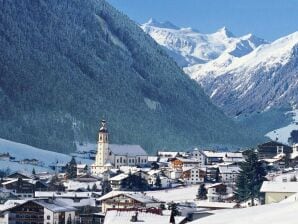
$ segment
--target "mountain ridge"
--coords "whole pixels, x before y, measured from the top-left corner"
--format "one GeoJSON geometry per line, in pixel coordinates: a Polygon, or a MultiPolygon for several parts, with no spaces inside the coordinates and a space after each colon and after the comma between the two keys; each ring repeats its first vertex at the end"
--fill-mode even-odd
{"type": "Polygon", "coordinates": [[[0,137],[46,149],[62,152],[75,151],[77,142],[96,142],[99,121],[104,117],[108,122],[111,143],[124,144],[140,144],[150,153],[159,148],[183,149],[198,145],[218,144],[222,145],[247,146],[257,141],[249,131],[240,127],[225,116],[223,112],[216,108],[196,82],[190,79],[165,52],[158,44],[141,30],[137,24],[102,0],[78,1],[80,0],[52,1],[38,0],[33,2],[26,0],[22,1],[1,1],[2,12],[0,23],[0,65],[1,69],[0,84],[0,137]]]}

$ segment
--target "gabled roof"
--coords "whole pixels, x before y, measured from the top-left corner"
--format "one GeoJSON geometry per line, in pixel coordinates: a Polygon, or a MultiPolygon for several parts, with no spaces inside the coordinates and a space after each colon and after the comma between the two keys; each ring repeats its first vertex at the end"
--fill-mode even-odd
{"type": "Polygon", "coordinates": [[[144,149],[139,145],[123,145],[113,144],[109,144],[109,148],[112,152],[112,153],[116,155],[131,156],[146,156],[148,155],[144,149]]]}
{"type": "MultiPolygon", "coordinates": [[[[137,213],[134,211],[123,211],[109,210],[111,211],[107,211],[104,222],[104,224],[113,224],[117,223],[126,224],[131,224],[131,217],[137,213]]],[[[162,215],[154,214],[147,212],[140,212],[139,210],[138,215],[138,220],[140,220],[134,223],[154,224],[165,224],[170,223],[170,216],[168,215],[162,215]]],[[[176,224],[184,223],[185,218],[187,217],[175,216],[174,218],[176,224]]]]}
{"type": "Polygon", "coordinates": [[[99,198],[98,200],[101,201],[111,198],[121,195],[123,195],[127,197],[131,198],[142,203],[159,203],[160,201],[152,197],[150,197],[140,192],[136,192],[122,191],[112,191],[99,198]]]}
{"type": "Polygon", "coordinates": [[[22,172],[14,172],[12,173],[5,178],[19,178],[20,177],[21,178],[28,179],[31,177],[29,175],[21,173],[22,172]]]}
{"type": "Polygon", "coordinates": [[[268,181],[264,181],[263,183],[260,191],[263,192],[273,192],[290,193],[298,193],[298,182],[286,182],[268,181]]]}
{"type": "Polygon", "coordinates": [[[3,212],[23,205],[27,203],[34,203],[43,207],[53,212],[61,212],[72,211],[76,211],[77,209],[73,207],[69,206],[61,206],[54,203],[49,203],[43,200],[35,199],[31,199],[29,200],[14,200],[14,203],[7,203],[1,210],[1,212],[3,212]]]}

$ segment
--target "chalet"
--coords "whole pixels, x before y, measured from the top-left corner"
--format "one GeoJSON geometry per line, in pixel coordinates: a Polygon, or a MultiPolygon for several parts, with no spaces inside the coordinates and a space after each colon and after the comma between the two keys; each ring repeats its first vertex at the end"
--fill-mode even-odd
{"type": "Polygon", "coordinates": [[[30,175],[25,174],[20,172],[14,172],[9,175],[5,177],[7,178],[5,179],[11,179],[9,178],[14,179],[20,178],[25,179],[29,179],[31,178],[30,175]]]}
{"type": "Polygon", "coordinates": [[[171,168],[176,169],[182,169],[188,167],[192,167],[199,166],[200,164],[198,160],[192,159],[188,159],[180,157],[178,157],[171,160],[171,168]]]}
{"type": "Polygon", "coordinates": [[[144,194],[139,192],[119,191],[112,191],[98,199],[102,204],[102,212],[106,212],[111,209],[119,209],[117,210],[126,209],[139,209],[144,208],[142,209],[151,208],[159,208],[162,202],[152,197],[147,196],[144,194]]]}
{"type": "Polygon", "coordinates": [[[77,176],[82,176],[88,174],[88,169],[89,171],[88,166],[87,164],[86,164],[77,164],[77,176]]]}
{"type": "Polygon", "coordinates": [[[235,183],[240,171],[240,167],[238,166],[219,166],[219,174],[220,180],[224,183],[235,183]]]}
{"type": "Polygon", "coordinates": [[[35,190],[45,190],[47,189],[47,185],[44,183],[38,180],[17,178],[13,179],[11,179],[7,181],[1,183],[1,186],[6,189],[11,190],[15,193],[14,194],[20,198],[32,198],[34,195],[35,190]]]}
{"type": "Polygon", "coordinates": [[[181,178],[185,181],[186,184],[196,184],[203,183],[205,179],[206,175],[206,170],[205,168],[195,167],[191,167],[189,168],[184,168],[183,171],[181,178]]]}
{"type": "Polygon", "coordinates": [[[9,205],[0,210],[0,223],[34,223],[39,224],[68,223],[74,223],[75,219],[75,213],[76,209],[72,207],[68,206],[61,206],[51,202],[43,200],[30,200],[26,201],[21,201],[13,205],[9,205]]]}
{"type": "Polygon", "coordinates": [[[263,183],[260,191],[264,193],[265,193],[265,204],[276,203],[281,201],[289,197],[290,196],[295,194],[298,193],[298,182],[278,182],[268,181],[264,181],[263,183]]]}
{"type": "Polygon", "coordinates": [[[192,157],[199,161],[199,162],[201,166],[206,164],[206,157],[207,159],[206,155],[205,155],[203,150],[199,150],[196,148],[195,148],[192,153],[192,157]]]}
{"type": "Polygon", "coordinates": [[[217,184],[213,184],[207,187],[207,198],[209,202],[216,202],[221,201],[221,197],[226,194],[227,190],[227,186],[225,184],[221,183],[215,183],[217,184]]]}
{"type": "Polygon", "coordinates": [[[145,180],[147,180],[149,175],[145,172],[141,170],[131,170],[127,172],[119,174],[109,179],[111,186],[113,190],[121,190],[123,186],[124,184],[125,186],[125,182],[130,175],[133,176],[137,176],[145,180]]]}
{"type": "Polygon", "coordinates": [[[269,159],[273,158],[279,154],[285,153],[284,154],[289,156],[292,154],[293,150],[290,146],[274,141],[270,141],[263,144],[258,145],[257,150],[260,159],[267,158],[265,159],[269,159]]]}
{"type": "Polygon", "coordinates": [[[171,180],[162,172],[164,171],[158,170],[151,170],[147,172],[148,176],[147,179],[148,184],[152,187],[157,187],[156,185],[156,181],[158,177],[160,180],[160,187],[163,188],[168,188],[170,186],[171,182],[171,180]]]}
{"type": "Polygon", "coordinates": [[[55,202],[58,204],[64,205],[69,205],[76,208],[79,208],[87,206],[93,207],[97,206],[97,202],[96,199],[100,197],[102,193],[92,192],[57,192],[45,191],[47,192],[36,191],[35,194],[35,198],[40,199],[45,199],[43,200],[50,198],[55,202]]]}
{"type": "Polygon", "coordinates": [[[211,151],[205,150],[207,151],[203,151],[200,153],[205,155],[204,157],[207,165],[210,165],[223,162],[227,163],[236,162],[243,162],[244,160],[243,154],[240,152],[221,152],[211,151]]]}

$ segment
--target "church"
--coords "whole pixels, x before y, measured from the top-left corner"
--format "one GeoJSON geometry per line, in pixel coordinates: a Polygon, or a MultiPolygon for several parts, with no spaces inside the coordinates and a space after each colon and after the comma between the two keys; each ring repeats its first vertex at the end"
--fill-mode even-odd
{"type": "Polygon", "coordinates": [[[121,166],[144,166],[148,161],[148,155],[144,149],[138,145],[127,145],[109,144],[109,133],[107,127],[106,121],[102,119],[101,126],[99,132],[97,148],[97,152],[95,160],[95,163],[91,165],[91,170],[92,174],[97,175],[102,173],[109,169],[114,168],[118,168],[121,166]]]}

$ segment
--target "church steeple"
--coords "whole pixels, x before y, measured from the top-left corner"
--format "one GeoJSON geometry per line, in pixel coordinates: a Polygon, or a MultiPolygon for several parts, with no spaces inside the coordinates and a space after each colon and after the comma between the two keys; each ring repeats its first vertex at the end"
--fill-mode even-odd
{"type": "Polygon", "coordinates": [[[98,144],[99,143],[108,143],[108,131],[106,123],[106,121],[104,120],[101,121],[101,126],[99,132],[98,144]]]}
{"type": "Polygon", "coordinates": [[[96,155],[95,162],[92,166],[92,170],[93,174],[98,174],[103,172],[107,169],[106,168],[105,166],[109,159],[109,149],[108,144],[109,146],[108,139],[108,132],[107,125],[105,120],[102,120],[101,123],[98,135],[97,153],[96,155]]]}

